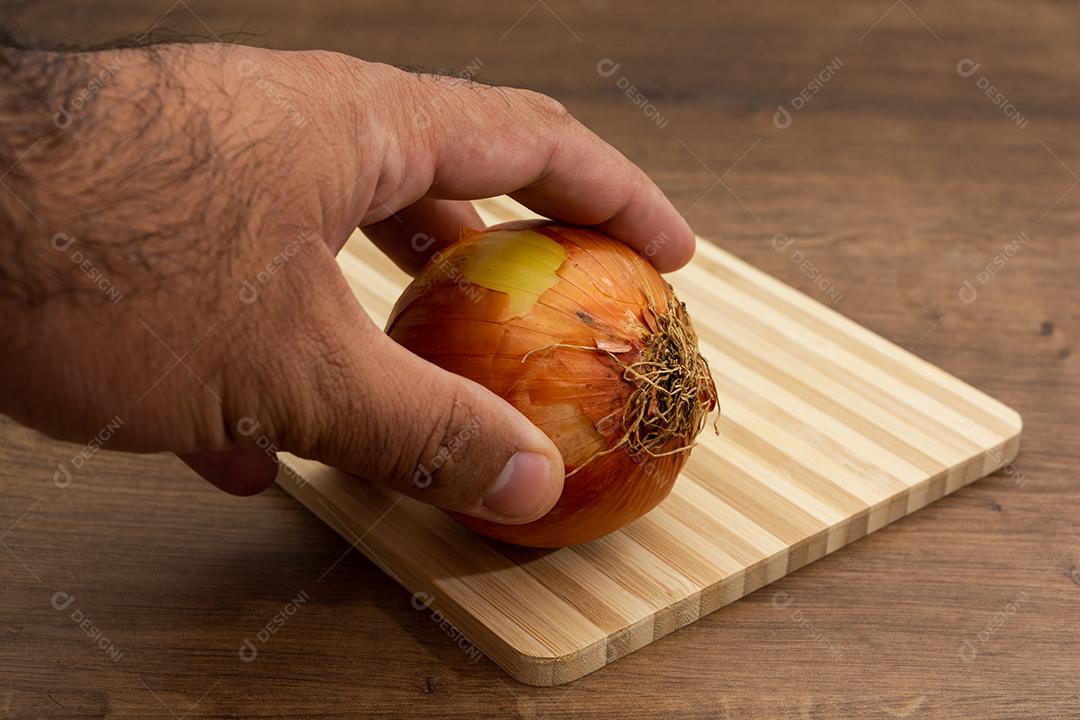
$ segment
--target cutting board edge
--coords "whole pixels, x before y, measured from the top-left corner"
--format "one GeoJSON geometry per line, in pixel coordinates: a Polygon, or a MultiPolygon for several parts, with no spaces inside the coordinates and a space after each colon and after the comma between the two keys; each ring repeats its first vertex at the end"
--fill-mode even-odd
{"type": "Polygon", "coordinates": [[[695,593],[694,597],[698,602],[721,586],[740,579],[745,587],[740,593],[727,597],[721,592],[722,601],[667,628],[655,628],[652,639],[636,647],[631,647],[621,652],[611,653],[608,649],[615,634],[563,657],[555,658],[528,656],[514,650],[520,667],[508,667],[491,658],[514,678],[525,684],[544,687],[556,686],[582,678],[723,608],[760,590],[818,560],[858,541],[938,500],[980,480],[1009,465],[1018,455],[1022,428],[1019,424],[1015,434],[1007,438],[999,445],[909,487],[847,518],[843,521],[799,541],[781,551],[765,557],[734,574],[695,593]],[[744,582],[748,576],[761,573],[770,563],[786,554],[788,566],[780,577],[764,580],[761,584],[746,591],[744,582]],[[603,664],[560,679],[558,670],[594,654],[596,647],[603,647],[605,660],[603,664]],[[930,495],[918,508],[899,510],[913,493],[924,488],[931,490],[937,483],[942,492],[930,495]],[[971,468],[978,468],[977,475],[954,488],[947,488],[946,478],[954,473],[963,478],[971,468]],[[882,506],[887,508],[887,521],[872,529],[868,529],[869,516],[882,506]],[[829,536],[838,534],[841,529],[848,536],[834,545],[829,536]],[[994,466],[986,471],[986,458],[997,456],[994,466]],[[862,527],[858,534],[850,534],[851,526],[862,527]],[[819,553],[810,548],[820,543],[824,549],[819,553]]]}
{"type": "MultiPolygon", "coordinates": [[[[679,601],[586,646],[562,656],[544,656],[525,653],[496,635],[469,639],[490,659],[518,681],[531,686],[550,687],[577,680],[795,572],[821,558],[843,548],[1012,463],[1019,453],[1022,424],[1018,424],[1015,434],[952,468],[948,468],[852,515],[839,523],[807,537],[772,555],[767,556],[679,601]],[[652,623],[651,637],[643,642],[631,640],[621,647],[617,638],[632,638],[643,623],[652,623]],[[780,577],[768,578],[766,567],[786,555],[786,566],[780,577]],[[870,515],[885,510],[885,521],[872,529],[869,525],[870,515]],[[909,508],[909,499],[925,490],[917,507],[909,508]],[[946,478],[955,475],[962,479],[951,489],[946,478]],[[701,606],[707,597],[717,598],[707,607],[701,606]],[[733,594],[728,586],[738,584],[742,587],[733,594]],[[688,612],[688,606],[697,603],[697,612],[688,612]],[[657,623],[657,616],[666,616],[666,622],[657,623]],[[748,590],[747,577],[755,577],[748,590]]],[[[311,482],[297,483],[303,475],[284,458],[277,476],[277,484],[350,543],[349,530],[339,527],[340,523],[315,507],[317,491],[309,488],[311,482]]],[[[473,625],[477,618],[463,619],[459,609],[443,606],[433,588],[419,587],[423,583],[404,582],[385,567],[383,562],[362,547],[355,548],[413,595],[422,591],[433,596],[431,607],[444,615],[454,626],[473,625]]]]}

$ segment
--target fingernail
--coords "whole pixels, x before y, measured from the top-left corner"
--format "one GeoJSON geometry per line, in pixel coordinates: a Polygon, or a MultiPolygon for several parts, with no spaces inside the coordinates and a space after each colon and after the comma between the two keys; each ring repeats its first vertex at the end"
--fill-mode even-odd
{"type": "Polygon", "coordinates": [[[552,492],[553,470],[551,462],[543,454],[519,450],[507,463],[490,489],[483,497],[483,505],[492,512],[504,518],[524,518],[533,516],[549,498],[552,492]]]}

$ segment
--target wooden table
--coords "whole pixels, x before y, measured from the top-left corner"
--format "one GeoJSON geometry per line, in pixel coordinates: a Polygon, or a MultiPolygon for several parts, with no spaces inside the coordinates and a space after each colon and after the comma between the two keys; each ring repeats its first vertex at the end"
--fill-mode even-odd
{"type": "MultiPolygon", "coordinates": [[[[1067,3],[907,2],[655,5],[643,2],[392,3],[180,0],[159,24],[198,32],[255,31],[255,43],[282,48],[323,47],[395,63],[479,69],[482,79],[547,91],[650,172],[704,236],[820,300],[836,294],[838,310],[1020,410],[1027,424],[1017,467],[993,476],[573,684],[547,689],[517,685],[488,660],[471,656],[401,589],[279,489],[248,500],[226,497],[196,479],[175,458],[99,452],[62,488],[52,476],[77,450],[6,422],[0,428],[0,717],[586,717],[816,718],[821,717],[1077,717],[1080,688],[1077,612],[1080,595],[1080,491],[1076,487],[1080,383],[1073,333],[1080,333],[1078,237],[1080,233],[1080,13],[1067,3]]],[[[171,3],[29,3],[16,13],[23,27],[48,36],[85,41],[146,28],[171,3]]]]}

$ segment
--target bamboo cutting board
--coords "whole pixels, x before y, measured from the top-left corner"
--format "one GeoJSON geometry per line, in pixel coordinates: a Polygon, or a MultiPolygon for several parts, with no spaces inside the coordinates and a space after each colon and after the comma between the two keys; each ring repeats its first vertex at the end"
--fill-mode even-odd
{"type": "MultiPolygon", "coordinates": [[[[701,241],[692,265],[668,277],[690,311],[716,381],[722,412],[719,437],[704,431],[670,497],[650,513],[619,532],[581,546],[548,552],[519,548],[480,538],[431,507],[357,481],[318,463],[284,455],[277,482],[414,594],[413,605],[428,615],[437,612],[516,679],[532,685],[554,685],[577,679],[1011,462],[1018,450],[1022,421],[1015,411],[705,241],[701,241]]],[[[409,279],[360,236],[339,257],[353,290],[380,326],[409,279]]],[[[500,198],[478,203],[488,224],[534,216],[510,199],[500,198]]]]}

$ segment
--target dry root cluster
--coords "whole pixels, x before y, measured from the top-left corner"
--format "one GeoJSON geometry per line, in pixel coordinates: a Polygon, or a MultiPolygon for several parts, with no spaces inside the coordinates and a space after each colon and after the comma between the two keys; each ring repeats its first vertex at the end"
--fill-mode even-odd
{"type": "Polygon", "coordinates": [[[623,378],[636,386],[623,410],[622,425],[624,433],[618,441],[606,450],[595,453],[566,476],[569,477],[597,457],[613,452],[625,446],[632,456],[645,455],[660,457],[686,451],[694,446],[696,438],[706,425],[709,413],[717,407],[717,394],[707,361],[699,352],[698,341],[684,304],[673,297],[667,314],[661,315],[650,309],[646,310],[646,323],[651,330],[644,338],[644,347],[636,361],[626,364],[616,352],[598,347],[557,343],[538,348],[525,355],[522,362],[534,353],[553,348],[561,348],[605,353],[623,369],[623,378]],[[679,446],[671,447],[673,440],[680,440],[679,446]]]}

